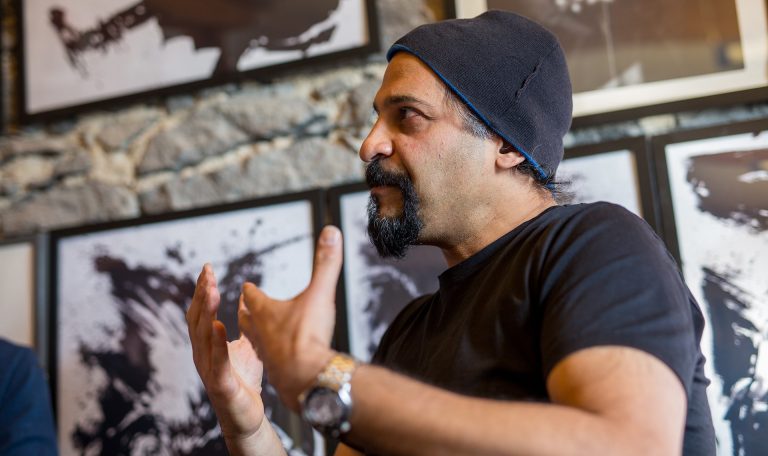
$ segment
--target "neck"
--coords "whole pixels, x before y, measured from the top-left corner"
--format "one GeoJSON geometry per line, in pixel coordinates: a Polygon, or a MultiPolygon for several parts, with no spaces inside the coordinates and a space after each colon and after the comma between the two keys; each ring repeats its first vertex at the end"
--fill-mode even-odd
{"type": "Polygon", "coordinates": [[[549,208],[557,204],[551,195],[544,196],[540,195],[526,200],[526,204],[518,206],[519,210],[510,210],[509,205],[491,213],[480,223],[476,224],[475,228],[463,239],[454,245],[441,247],[444,256],[449,268],[463,261],[520,225],[534,218],[549,208]]]}

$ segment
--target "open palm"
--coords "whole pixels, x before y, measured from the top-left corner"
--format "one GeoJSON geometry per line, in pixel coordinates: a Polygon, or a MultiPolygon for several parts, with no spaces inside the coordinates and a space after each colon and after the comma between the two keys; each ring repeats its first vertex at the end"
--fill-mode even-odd
{"type": "Polygon", "coordinates": [[[193,299],[187,314],[187,320],[195,365],[217,416],[224,436],[239,439],[246,438],[256,433],[264,421],[264,406],[260,396],[263,367],[248,339],[242,336],[234,341],[228,342],[224,324],[215,317],[220,303],[220,296],[214,275],[210,265],[205,265],[198,279],[193,299]]]}

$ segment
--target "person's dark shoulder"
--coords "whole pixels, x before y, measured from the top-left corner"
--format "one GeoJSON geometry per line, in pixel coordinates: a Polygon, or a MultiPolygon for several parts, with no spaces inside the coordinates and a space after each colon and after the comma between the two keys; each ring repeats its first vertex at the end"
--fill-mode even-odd
{"type": "Polygon", "coordinates": [[[606,202],[596,202],[562,206],[547,214],[549,220],[541,220],[548,228],[548,239],[554,248],[563,247],[582,247],[578,250],[586,251],[602,248],[626,250],[650,250],[657,254],[661,253],[663,257],[667,257],[668,253],[662,240],[648,224],[645,220],[620,205],[606,202]],[[589,242],[589,245],[581,245],[589,242]]]}
{"type": "Polygon", "coordinates": [[[30,375],[31,371],[37,368],[38,364],[36,354],[29,348],[14,344],[4,340],[0,339],[0,363],[3,367],[0,371],[0,398],[4,398],[9,392],[8,390],[14,383],[18,382],[13,379],[25,378],[30,375]]]}
{"type": "Polygon", "coordinates": [[[582,224],[593,225],[600,223],[606,223],[612,225],[618,225],[635,226],[645,229],[650,228],[644,220],[624,207],[610,202],[599,201],[599,202],[564,205],[557,207],[557,210],[552,212],[552,217],[564,224],[573,224],[578,225],[582,224]]]}
{"type": "Polygon", "coordinates": [[[376,351],[372,359],[372,363],[379,364],[385,359],[387,349],[391,344],[393,339],[403,332],[409,326],[419,312],[434,299],[435,294],[428,294],[416,298],[407,304],[388,327],[384,334],[376,351]]]}

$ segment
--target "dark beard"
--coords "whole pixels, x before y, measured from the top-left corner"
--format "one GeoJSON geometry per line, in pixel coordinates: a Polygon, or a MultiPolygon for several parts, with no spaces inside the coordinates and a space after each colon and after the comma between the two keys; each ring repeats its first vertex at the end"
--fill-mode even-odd
{"type": "Polygon", "coordinates": [[[368,234],[371,241],[376,248],[380,256],[384,258],[388,257],[403,258],[410,246],[417,243],[423,224],[418,214],[419,200],[410,178],[406,175],[386,171],[381,167],[380,160],[374,160],[366,167],[366,180],[369,187],[382,186],[395,186],[402,192],[403,204],[402,214],[398,217],[384,217],[379,215],[379,204],[377,198],[371,194],[367,207],[368,219],[368,234]]]}

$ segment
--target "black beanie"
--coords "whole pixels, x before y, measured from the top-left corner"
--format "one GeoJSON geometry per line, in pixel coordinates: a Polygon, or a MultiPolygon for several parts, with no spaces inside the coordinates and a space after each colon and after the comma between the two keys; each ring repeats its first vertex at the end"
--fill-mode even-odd
{"type": "Polygon", "coordinates": [[[396,41],[387,54],[388,61],[398,52],[408,52],[420,59],[492,130],[519,150],[544,179],[553,177],[563,156],[563,137],[570,127],[572,115],[572,90],[564,54],[555,36],[537,23],[511,12],[489,11],[471,19],[458,19],[426,24],[418,27],[396,41]]]}

